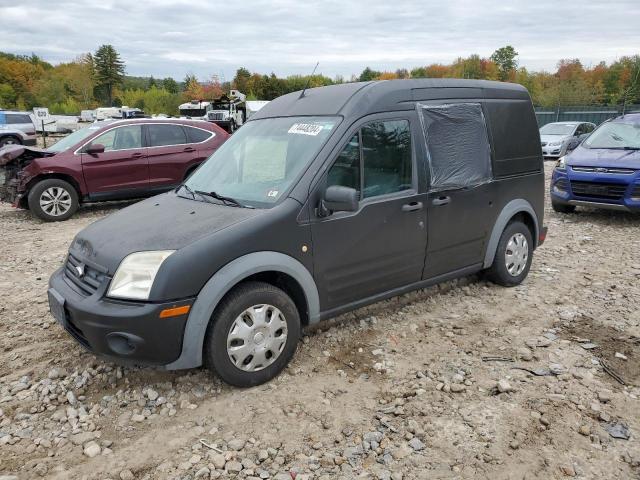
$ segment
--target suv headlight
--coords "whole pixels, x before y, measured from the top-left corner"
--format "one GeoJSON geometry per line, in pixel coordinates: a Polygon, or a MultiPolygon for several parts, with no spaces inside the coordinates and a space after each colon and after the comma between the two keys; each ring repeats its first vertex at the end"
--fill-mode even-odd
{"type": "Polygon", "coordinates": [[[139,252],[133,253],[124,258],[111,281],[107,294],[108,297],[116,298],[140,300],[147,300],[157,273],[164,260],[172,254],[175,250],[165,250],[163,251],[155,251],[139,252]]]}
{"type": "Polygon", "coordinates": [[[555,167],[558,170],[565,171],[566,169],[566,163],[565,156],[563,156],[558,159],[558,160],[555,167]]]}

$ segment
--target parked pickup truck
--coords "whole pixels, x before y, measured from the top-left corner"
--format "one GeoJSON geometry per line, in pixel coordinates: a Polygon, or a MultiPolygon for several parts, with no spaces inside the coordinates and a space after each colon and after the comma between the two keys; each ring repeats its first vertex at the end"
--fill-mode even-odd
{"type": "Polygon", "coordinates": [[[8,145],[0,150],[0,201],[10,202],[16,207],[28,209],[36,216],[46,221],[64,221],[74,214],[80,203],[133,198],[149,196],[175,188],[224,142],[229,136],[223,129],[209,122],[193,120],[132,119],[128,120],[99,122],[75,132],[45,150],[21,145],[8,145]]]}

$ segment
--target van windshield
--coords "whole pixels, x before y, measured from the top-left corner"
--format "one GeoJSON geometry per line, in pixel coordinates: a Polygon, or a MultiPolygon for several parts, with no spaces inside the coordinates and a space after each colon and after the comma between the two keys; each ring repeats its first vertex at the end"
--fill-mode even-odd
{"type": "Polygon", "coordinates": [[[298,176],[314,157],[328,138],[339,121],[337,117],[284,117],[257,120],[249,122],[242,127],[213,154],[185,183],[193,191],[214,192],[218,195],[232,198],[241,204],[261,208],[268,208],[278,201],[289,189],[298,176]]]}
{"type": "Polygon", "coordinates": [[[593,132],[583,143],[583,147],[594,149],[627,149],[631,150],[640,149],[640,123],[609,122],[602,125],[593,132]]]}

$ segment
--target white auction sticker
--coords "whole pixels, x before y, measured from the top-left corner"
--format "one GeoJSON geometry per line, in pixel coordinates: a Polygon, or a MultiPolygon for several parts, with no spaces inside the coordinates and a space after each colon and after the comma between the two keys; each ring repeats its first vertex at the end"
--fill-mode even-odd
{"type": "Polygon", "coordinates": [[[321,125],[313,124],[294,124],[288,131],[288,133],[316,136],[325,128],[321,125]]]}

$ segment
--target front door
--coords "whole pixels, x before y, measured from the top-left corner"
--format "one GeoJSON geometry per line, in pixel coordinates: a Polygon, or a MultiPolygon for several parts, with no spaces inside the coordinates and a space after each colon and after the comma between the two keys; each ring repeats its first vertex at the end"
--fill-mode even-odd
{"type": "Polygon", "coordinates": [[[98,199],[133,196],[147,191],[149,184],[149,174],[147,156],[147,149],[143,146],[142,125],[127,125],[111,129],[93,139],[84,149],[93,144],[102,144],[105,148],[104,152],[95,154],[81,153],[83,173],[90,197],[98,199]]]}
{"type": "Polygon", "coordinates": [[[410,122],[408,118],[394,118],[364,122],[349,134],[343,148],[317,188],[323,191],[327,186],[338,185],[354,188],[360,193],[359,209],[354,212],[336,212],[324,218],[315,217],[312,222],[314,273],[320,296],[322,310],[326,311],[377,295],[419,281],[423,271],[426,243],[425,218],[426,195],[418,192],[416,156],[412,147],[410,122]]]}

